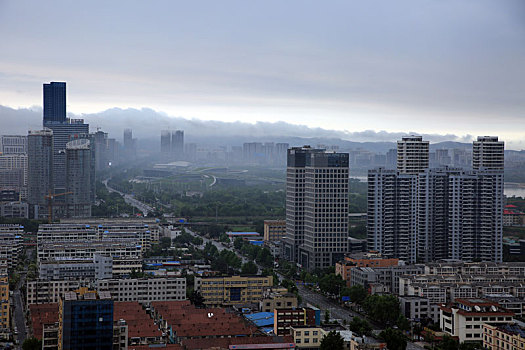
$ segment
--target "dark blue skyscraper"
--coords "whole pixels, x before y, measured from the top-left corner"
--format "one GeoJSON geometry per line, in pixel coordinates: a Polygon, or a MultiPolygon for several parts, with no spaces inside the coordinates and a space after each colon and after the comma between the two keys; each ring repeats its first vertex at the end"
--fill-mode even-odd
{"type": "Polygon", "coordinates": [[[100,350],[113,349],[113,302],[108,292],[102,292],[98,293],[89,291],[82,291],[84,294],[73,292],[66,292],[59,302],[59,349],[66,350],[100,350]]]}
{"type": "Polygon", "coordinates": [[[66,82],[51,82],[51,83],[43,85],[43,107],[44,105],[43,112],[44,125],[49,122],[66,122],[66,82]]]}

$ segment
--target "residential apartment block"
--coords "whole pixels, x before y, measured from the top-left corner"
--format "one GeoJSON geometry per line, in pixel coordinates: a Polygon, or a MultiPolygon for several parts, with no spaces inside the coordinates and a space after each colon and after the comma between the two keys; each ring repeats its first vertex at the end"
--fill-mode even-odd
{"type": "Polygon", "coordinates": [[[525,328],[517,324],[503,324],[503,325],[495,323],[483,323],[483,348],[490,350],[520,350],[525,349],[525,328]]]}
{"type": "Polygon", "coordinates": [[[227,276],[223,277],[195,277],[195,290],[199,290],[204,299],[204,303],[208,306],[228,306],[240,304],[254,303],[258,304],[262,298],[264,291],[273,285],[273,277],[269,276],[265,277],[261,276],[227,276]]]}
{"type": "Polygon", "coordinates": [[[264,220],[264,242],[273,241],[279,241],[283,238],[286,233],[286,220],[264,220]]]}
{"type": "Polygon", "coordinates": [[[469,298],[471,299],[457,299],[452,303],[440,307],[440,327],[443,331],[451,336],[458,338],[460,342],[483,342],[483,325],[486,323],[501,325],[512,323],[514,314],[506,309],[501,308],[499,304],[483,299],[469,298]]]}
{"type": "Polygon", "coordinates": [[[473,170],[465,170],[458,168],[428,168],[428,146],[415,145],[408,150],[406,144],[401,141],[398,145],[402,150],[398,149],[398,171],[380,168],[368,171],[368,248],[379,252],[387,257],[398,258],[411,263],[435,261],[441,259],[474,260],[502,262],[503,198],[503,143],[492,137],[480,137],[474,144],[473,149],[474,157],[473,170]]]}
{"type": "Polygon", "coordinates": [[[114,301],[136,301],[141,303],[155,301],[178,300],[186,300],[186,282],[185,278],[168,277],[163,278],[142,278],[120,279],[89,280],[83,279],[54,281],[44,280],[36,280],[27,283],[27,292],[26,298],[28,304],[57,303],[65,293],[75,291],[86,287],[101,292],[108,292],[114,301]]]}

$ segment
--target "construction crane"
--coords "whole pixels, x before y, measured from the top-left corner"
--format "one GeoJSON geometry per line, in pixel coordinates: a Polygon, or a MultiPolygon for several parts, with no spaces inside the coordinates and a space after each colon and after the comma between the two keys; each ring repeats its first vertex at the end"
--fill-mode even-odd
{"type": "Polygon", "coordinates": [[[44,198],[48,200],[48,223],[52,223],[53,221],[53,210],[52,210],[54,205],[53,201],[55,197],[63,196],[66,195],[74,193],[72,192],[56,193],[52,194],[50,190],[49,194],[44,197],[44,198]]]}

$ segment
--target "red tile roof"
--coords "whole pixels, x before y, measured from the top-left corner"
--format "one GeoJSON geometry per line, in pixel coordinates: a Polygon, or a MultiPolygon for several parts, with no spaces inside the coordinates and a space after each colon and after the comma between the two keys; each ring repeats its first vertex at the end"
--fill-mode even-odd
{"type": "Polygon", "coordinates": [[[157,344],[153,345],[155,346],[145,345],[132,345],[128,346],[128,350],[181,350],[183,349],[181,345],[177,344],[166,344],[165,346],[157,344]]]}
{"type": "Polygon", "coordinates": [[[182,341],[182,345],[188,350],[207,349],[229,349],[229,345],[257,344],[274,344],[289,343],[293,344],[293,337],[289,336],[283,337],[259,336],[253,337],[241,337],[227,338],[205,339],[187,339],[182,341]]]}
{"type": "Polygon", "coordinates": [[[162,337],[162,333],[149,315],[145,311],[139,303],[135,301],[136,302],[114,302],[114,320],[124,319],[128,326],[128,338],[162,337]]]}
{"type": "Polygon", "coordinates": [[[152,305],[156,313],[160,314],[162,317],[172,329],[177,337],[187,338],[198,337],[224,337],[250,335],[258,333],[257,328],[249,324],[242,318],[235,314],[227,313],[224,309],[218,308],[197,309],[187,301],[173,301],[169,302],[153,302],[152,305]]]}
{"type": "Polygon", "coordinates": [[[41,341],[43,332],[43,324],[53,324],[59,321],[59,317],[58,314],[59,308],[57,303],[50,303],[48,304],[33,304],[29,305],[29,306],[33,336],[41,341]]]}

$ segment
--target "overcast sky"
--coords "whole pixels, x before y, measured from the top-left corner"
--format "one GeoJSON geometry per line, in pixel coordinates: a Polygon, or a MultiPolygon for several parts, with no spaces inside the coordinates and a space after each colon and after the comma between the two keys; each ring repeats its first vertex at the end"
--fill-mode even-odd
{"type": "Polygon", "coordinates": [[[351,132],[369,130],[395,132],[415,131],[427,134],[498,135],[514,148],[525,149],[525,1],[490,0],[334,1],[216,1],[47,1],[0,0],[0,105],[18,108],[42,105],[42,82],[68,81],[68,111],[76,114],[95,113],[111,108],[149,108],[179,117],[221,121],[270,122],[280,121],[351,132]]]}

